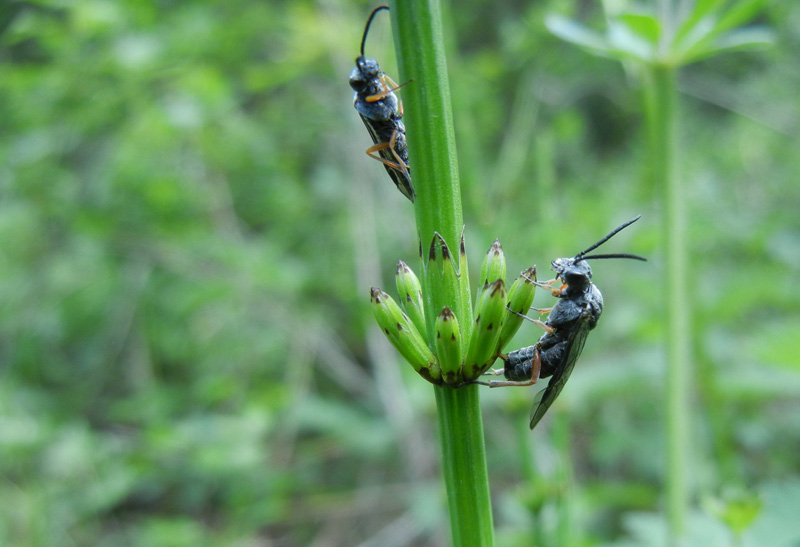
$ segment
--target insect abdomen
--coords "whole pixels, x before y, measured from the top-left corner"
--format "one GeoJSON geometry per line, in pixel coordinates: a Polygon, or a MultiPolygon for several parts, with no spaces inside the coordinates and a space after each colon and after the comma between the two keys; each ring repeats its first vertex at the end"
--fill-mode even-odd
{"type": "Polygon", "coordinates": [[[504,375],[507,380],[518,381],[524,381],[531,378],[532,359],[534,356],[536,346],[534,345],[510,352],[505,358],[501,356],[504,362],[504,375]]]}

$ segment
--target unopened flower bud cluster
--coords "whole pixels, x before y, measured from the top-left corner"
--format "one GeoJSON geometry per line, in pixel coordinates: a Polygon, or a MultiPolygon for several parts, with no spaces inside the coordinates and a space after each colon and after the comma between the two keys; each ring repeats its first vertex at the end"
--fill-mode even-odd
{"type": "MultiPolygon", "coordinates": [[[[444,307],[435,319],[433,340],[427,341],[422,288],[418,278],[405,262],[400,261],[397,267],[396,280],[399,303],[379,288],[371,288],[371,303],[377,322],[391,343],[419,374],[431,383],[456,387],[470,383],[479,377],[491,366],[522,324],[523,316],[530,307],[534,298],[536,275],[535,266],[521,273],[507,291],[505,285],[506,265],[504,253],[499,242],[495,241],[491,246],[483,262],[473,318],[458,318],[450,307],[444,307]]],[[[445,242],[437,233],[431,246],[429,261],[441,261],[436,266],[446,282],[458,283],[458,275],[467,262],[463,256],[457,269],[445,242]]]]}

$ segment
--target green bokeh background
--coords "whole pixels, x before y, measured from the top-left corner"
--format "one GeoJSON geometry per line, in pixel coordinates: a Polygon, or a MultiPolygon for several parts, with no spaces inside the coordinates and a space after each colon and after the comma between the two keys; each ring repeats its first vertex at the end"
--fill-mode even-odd
{"type": "MultiPolygon", "coordinates": [[[[364,155],[370,139],[352,107],[348,78],[371,4],[326,0],[317,1],[0,1],[0,545],[447,545],[450,529],[439,473],[432,388],[400,361],[371,320],[368,286],[391,288],[398,258],[419,269],[413,211],[378,163],[364,155]]],[[[500,237],[512,276],[536,262],[543,273],[552,257],[572,255],[637,213],[644,217],[603,249],[647,255],[651,262],[605,261],[593,264],[607,307],[563,396],[532,435],[527,428],[527,412],[536,388],[482,393],[498,545],[663,545],[663,373],[661,208],[658,191],[648,186],[639,90],[618,63],[593,57],[545,32],[544,16],[558,11],[602,28],[603,15],[597,3],[560,1],[484,3],[468,0],[447,11],[448,55],[472,279],[490,242],[500,237]]],[[[800,500],[800,116],[800,3],[772,2],[756,22],[773,28],[777,44],[766,52],[732,53],[688,67],[681,74],[681,149],[691,225],[693,373],[690,483],[694,492],[689,544],[726,545],[744,521],[743,545],[796,546],[800,540],[795,513],[800,500]]],[[[366,48],[390,75],[396,75],[388,18],[377,18],[366,48]]],[[[540,332],[527,324],[509,349],[533,344],[540,332]]],[[[553,300],[538,294],[537,306],[553,300]]]]}

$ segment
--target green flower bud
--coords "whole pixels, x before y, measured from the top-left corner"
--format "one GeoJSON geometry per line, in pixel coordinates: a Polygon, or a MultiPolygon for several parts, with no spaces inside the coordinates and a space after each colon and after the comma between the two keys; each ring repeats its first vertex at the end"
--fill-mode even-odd
{"type": "Polygon", "coordinates": [[[479,281],[477,301],[479,301],[482,293],[490,284],[499,279],[505,280],[506,276],[506,262],[503,250],[499,240],[495,240],[490,247],[483,261],[479,281]]]}
{"type": "Polygon", "coordinates": [[[426,301],[426,305],[430,305],[430,296],[434,294],[438,295],[438,300],[452,309],[457,308],[457,303],[465,310],[471,309],[469,295],[463,295],[460,289],[461,281],[461,275],[466,275],[466,270],[461,270],[461,264],[465,263],[466,257],[461,255],[459,246],[454,248],[459,250],[457,255],[452,254],[453,250],[439,234],[435,232],[427,252],[427,259],[424,263],[425,273],[427,283],[425,289],[429,293],[422,296],[426,301]]]}
{"type": "Polygon", "coordinates": [[[444,382],[450,384],[459,384],[461,381],[459,373],[462,362],[462,353],[459,326],[457,319],[449,307],[445,307],[437,317],[435,326],[436,336],[436,350],[444,382]]]}
{"type": "Polygon", "coordinates": [[[428,260],[427,265],[430,272],[437,274],[434,280],[444,284],[456,286],[460,273],[459,269],[460,263],[456,263],[452,254],[451,248],[444,239],[438,232],[435,231],[428,252],[428,260]]]}
{"type": "Polygon", "coordinates": [[[506,312],[500,334],[499,339],[499,348],[501,352],[504,347],[514,336],[524,320],[521,316],[527,313],[533,301],[535,293],[536,270],[535,266],[524,271],[508,291],[508,299],[506,312]]]}
{"type": "Polygon", "coordinates": [[[400,296],[400,306],[411,320],[420,333],[425,331],[424,307],[422,297],[421,284],[416,276],[406,263],[401,260],[398,263],[396,271],[396,284],[398,292],[400,296]]]}
{"type": "Polygon", "coordinates": [[[441,384],[441,372],[435,357],[410,319],[403,312],[397,304],[388,294],[377,288],[372,287],[370,291],[372,308],[377,322],[386,335],[390,342],[421,376],[435,384],[441,384]]]}
{"type": "Polygon", "coordinates": [[[464,380],[473,380],[485,371],[495,360],[499,353],[498,341],[502,325],[502,321],[505,315],[506,293],[503,280],[498,279],[487,287],[482,293],[478,302],[476,313],[476,318],[473,325],[463,371],[464,380]]]}
{"type": "MultiPolygon", "coordinates": [[[[462,228],[459,251],[459,276],[463,275],[465,283],[469,285],[468,276],[468,267],[465,246],[465,235],[464,233],[465,229],[463,226],[462,228]]],[[[469,289],[462,294],[462,310],[473,310],[469,289]]]]}

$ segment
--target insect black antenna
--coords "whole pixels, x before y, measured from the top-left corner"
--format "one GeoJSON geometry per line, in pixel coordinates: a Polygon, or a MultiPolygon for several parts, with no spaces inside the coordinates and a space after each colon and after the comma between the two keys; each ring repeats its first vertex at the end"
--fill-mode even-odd
{"type": "Polygon", "coordinates": [[[371,23],[375,16],[379,11],[385,10],[389,10],[389,7],[384,5],[385,6],[380,6],[374,9],[367,21],[363,35],[360,50],[362,59],[365,55],[364,51],[365,47],[365,43],[371,23]]]}
{"type": "Polygon", "coordinates": [[[647,261],[646,258],[638,255],[625,253],[621,253],[617,254],[604,254],[584,256],[581,257],[582,260],[597,259],[605,259],[618,258],[633,259],[643,261],[647,261]]]}
{"type": "Polygon", "coordinates": [[[602,257],[607,258],[630,258],[643,259],[634,255],[627,256],[619,255],[614,256],[610,255],[596,255],[592,257],[586,257],[585,254],[599,247],[623,229],[632,224],[641,218],[641,214],[624,223],[610,232],[610,233],[597,242],[574,257],[576,262],[589,258],[598,258],[602,257]]]}

